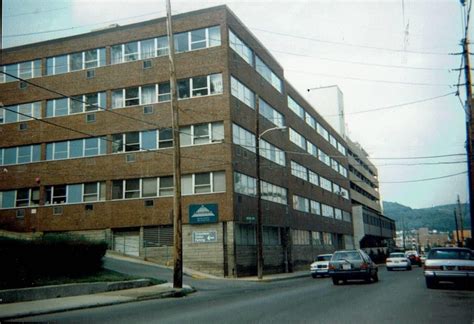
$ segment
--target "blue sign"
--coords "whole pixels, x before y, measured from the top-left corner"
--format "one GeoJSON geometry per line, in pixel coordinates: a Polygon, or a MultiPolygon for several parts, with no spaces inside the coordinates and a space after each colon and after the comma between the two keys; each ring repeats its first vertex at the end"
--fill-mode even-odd
{"type": "Polygon", "coordinates": [[[216,223],[218,220],[218,204],[199,204],[195,205],[189,205],[189,224],[195,224],[216,223]]]}

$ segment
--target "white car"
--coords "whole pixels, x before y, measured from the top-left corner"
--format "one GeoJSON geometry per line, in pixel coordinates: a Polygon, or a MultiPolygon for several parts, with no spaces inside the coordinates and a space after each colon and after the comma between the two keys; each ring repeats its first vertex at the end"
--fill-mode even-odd
{"type": "Polygon", "coordinates": [[[408,257],[402,252],[392,252],[386,260],[386,267],[388,271],[390,271],[394,269],[400,269],[411,270],[412,268],[411,263],[408,257]]]}
{"type": "Polygon", "coordinates": [[[321,254],[323,255],[318,255],[315,261],[311,264],[310,269],[312,278],[315,278],[320,275],[325,276],[329,275],[328,272],[328,268],[329,262],[332,256],[332,254],[321,254]]]}

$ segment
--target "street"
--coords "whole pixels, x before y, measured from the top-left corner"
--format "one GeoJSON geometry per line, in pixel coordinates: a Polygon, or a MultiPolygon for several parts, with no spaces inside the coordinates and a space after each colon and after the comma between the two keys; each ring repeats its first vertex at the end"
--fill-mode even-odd
{"type": "MultiPolygon", "coordinates": [[[[308,273],[308,278],[302,278],[271,282],[250,282],[238,280],[199,280],[185,277],[183,282],[194,286],[199,291],[186,297],[153,300],[25,318],[19,321],[61,321],[115,323],[148,323],[152,322],[169,323],[287,323],[292,322],[333,323],[472,323],[474,319],[474,292],[455,288],[447,285],[435,290],[428,290],[425,286],[421,268],[416,267],[411,271],[398,271],[388,272],[382,266],[379,270],[380,282],[369,284],[358,282],[350,282],[346,285],[334,286],[329,278],[312,279],[308,273]]],[[[109,259],[105,262],[107,267],[125,272],[152,276],[156,268],[109,259]]]]}

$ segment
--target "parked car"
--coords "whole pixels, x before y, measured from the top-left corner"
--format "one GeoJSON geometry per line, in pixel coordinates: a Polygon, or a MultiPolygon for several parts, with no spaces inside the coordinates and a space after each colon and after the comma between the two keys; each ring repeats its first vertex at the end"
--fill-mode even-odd
{"type": "Polygon", "coordinates": [[[310,269],[312,278],[317,278],[319,275],[324,276],[328,275],[328,270],[329,262],[332,256],[332,254],[322,254],[317,256],[316,261],[311,264],[310,269]]]}
{"type": "Polygon", "coordinates": [[[392,271],[394,269],[401,269],[410,270],[412,269],[411,262],[407,256],[402,252],[392,252],[386,260],[386,267],[388,271],[392,271]]]}
{"type": "Polygon", "coordinates": [[[334,253],[329,263],[329,274],[332,278],[333,284],[338,285],[341,279],[344,283],[348,280],[364,280],[367,282],[378,281],[378,270],[377,266],[365,252],[361,250],[341,250],[334,253]]]}
{"type": "Polygon", "coordinates": [[[424,264],[424,263],[426,259],[426,255],[421,255],[420,258],[422,264],[424,264]]]}
{"type": "Polygon", "coordinates": [[[417,265],[421,267],[422,266],[422,262],[420,257],[417,251],[415,250],[410,250],[405,252],[405,257],[406,255],[409,259],[412,265],[417,265]]]}
{"type": "Polygon", "coordinates": [[[474,283],[474,255],[473,251],[467,248],[449,247],[443,248],[433,248],[429,253],[425,262],[424,269],[424,274],[427,288],[435,288],[440,281],[459,282],[467,282],[471,287],[474,283]]]}

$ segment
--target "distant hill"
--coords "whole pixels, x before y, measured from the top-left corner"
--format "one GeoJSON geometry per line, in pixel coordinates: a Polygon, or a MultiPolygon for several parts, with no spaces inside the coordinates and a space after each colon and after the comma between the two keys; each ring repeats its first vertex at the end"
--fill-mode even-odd
{"type": "MultiPolygon", "coordinates": [[[[458,205],[454,204],[437,206],[429,208],[413,209],[395,202],[387,202],[383,201],[384,215],[393,219],[396,221],[397,230],[402,229],[402,217],[404,217],[405,227],[407,230],[416,229],[423,227],[440,231],[452,231],[456,229],[453,212],[458,205]]],[[[462,208],[464,229],[470,228],[469,204],[461,204],[461,210],[462,208]]]]}

